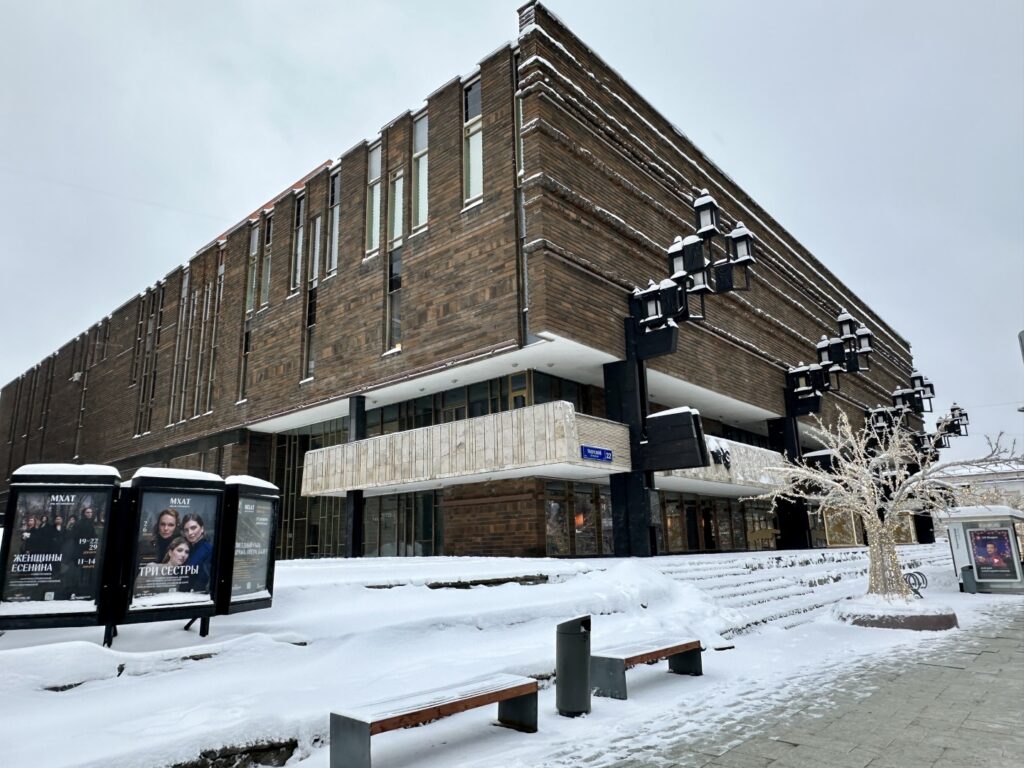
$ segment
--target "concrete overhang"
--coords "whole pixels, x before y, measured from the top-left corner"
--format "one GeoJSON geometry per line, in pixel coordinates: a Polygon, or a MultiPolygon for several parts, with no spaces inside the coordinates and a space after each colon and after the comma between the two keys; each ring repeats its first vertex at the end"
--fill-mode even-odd
{"type": "MultiPolygon", "coordinates": [[[[597,387],[603,387],[603,365],[618,360],[615,356],[550,332],[539,332],[532,343],[521,347],[512,342],[469,360],[455,363],[440,361],[435,368],[374,388],[361,389],[249,424],[247,428],[255,432],[274,433],[298,429],[348,415],[349,395],[365,395],[367,408],[375,408],[446,390],[458,385],[477,383],[528,369],[533,369],[597,387]]],[[[688,406],[699,410],[704,417],[714,419],[761,434],[766,434],[765,421],[780,415],[654,370],[648,369],[648,388],[652,400],[668,407],[688,406]]],[[[779,388],[783,384],[780,372],[779,388]]]]}

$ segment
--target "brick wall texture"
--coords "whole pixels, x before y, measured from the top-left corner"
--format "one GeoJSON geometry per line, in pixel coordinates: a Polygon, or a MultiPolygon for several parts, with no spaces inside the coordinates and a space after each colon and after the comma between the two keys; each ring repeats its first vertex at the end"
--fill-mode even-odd
{"type": "MultiPolygon", "coordinates": [[[[500,48],[480,63],[483,137],[483,195],[481,204],[466,208],[463,191],[463,94],[466,81],[452,80],[428,96],[429,216],[427,229],[411,235],[413,114],[404,113],[381,130],[381,249],[366,253],[367,151],[379,137],[371,137],[313,171],[199,251],[188,261],[0,390],[0,483],[24,462],[67,461],[111,463],[126,471],[149,463],[232,472],[266,472],[266,450],[249,451],[246,426],[415,375],[549,331],[613,355],[623,355],[622,321],[630,288],[667,276],[665,249],[675,236],[693,233],[692,199],[706,187],[720,204],[723,233],[742,220],[759,241],[751,291],[710,298],[707,321],[681,327],[679,353],[653,361],[654,369],[780,414],[784,367],[814,358],[813,345],[822,334],[833,335],[839,308],[846,308],[876,335],[871,372],[844,378],[842,392],[826,397],[826,418],[839,406],[856,415],[908,381],[912,366],[910,345],[542,6],[533,4],[520,11],[534,20],[514,46],[500,48]],[[324,237],[337,238],[338,272],[326,276],[326,241],[320,251],[314,378],[304,381],[303,356],[309,286],[304,278],[293,291],[290,282],[296,202],[305,198],[303,270],[308,275],[313,219],[322,216],[324,237]],[[405,177],[401,352],[386,355],[388,177],[401,168],[405,177]],[[269,216],[274,221],[267,276],[262,248],[257,257],[255,312],[245,312],[251,225],[257,224],[262,242],[269,216]],[[340,228],[330,231],[329,186],[333,173],[339,173],[340,228]],[[521,98],[522,173],[517,173],[516,98],[521,98]],[[244,335],[249,333],[245,398],[240,397],[244,335]],[[270,290],[263,308],[259,288],[266,278],[270,290]]],[[[445,490],[447,552],[495,552],[500,538],[521,542],[521,553],[543,553],[543,521],[528,481],[510,481],[483,488],[445,490]]]]}

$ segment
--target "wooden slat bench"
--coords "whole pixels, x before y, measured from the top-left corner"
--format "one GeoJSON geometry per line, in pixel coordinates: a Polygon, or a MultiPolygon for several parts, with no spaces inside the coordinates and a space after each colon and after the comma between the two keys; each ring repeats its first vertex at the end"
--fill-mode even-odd
{"type": "Polygon", "coordinates": [[[498,702],[498,720],[501,725],[528,733],[537,732],[537,681],[533,678],[501,673],[475,679],[455,685],[377,701],[330,715],[330,768],[370,768],[370,736],[383,732],[425,724],[453,714],[498,702]]]}
{"type": "Polygon", "coordinates": [[[670,672],[697,676],[703,675],[701,657],[702,647],[700,641],[695,640],[683,642],[651,640],[624,644],[592,653],[590,661],[590,682],[594,695],[619,699],[627,699],[625,671],[640,664],[652,664],[667,658],[670,672]]]}

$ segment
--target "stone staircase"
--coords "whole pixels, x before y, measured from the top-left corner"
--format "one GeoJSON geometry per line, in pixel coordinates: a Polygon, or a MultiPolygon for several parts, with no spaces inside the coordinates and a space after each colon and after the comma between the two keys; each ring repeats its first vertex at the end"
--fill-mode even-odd
{"type": "MultiPolygon", "coordinates": [[[[733,625],[722,636],[730,637],[768,626],[786,629],[811,621],[838,601],[863,594],[866,589],[868,560],[865,548],[855,549],[744,553],[658,558],[658,568],[667,576],[693,585],[706,593],[733,616],[733,625]]],[[[905,570],[951,567],[948,545],[943,541],[936,544],[901,548],[900,554],[905,570]]]]}

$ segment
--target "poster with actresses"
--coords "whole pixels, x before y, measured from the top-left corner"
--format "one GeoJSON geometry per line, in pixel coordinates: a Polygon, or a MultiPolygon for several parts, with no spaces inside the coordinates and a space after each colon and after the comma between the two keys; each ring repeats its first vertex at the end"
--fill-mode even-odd
{"type": "Polygon", "coordinates": [[[112,497],[110,492],[64,486],[58,491],[22,491],[17,494],[8,558],[5,564],[3,600],[13,602],[50,601],[57,600],[92,601],[97,593],[102,544],[102,527],[109,514],[112,497]]]}
{"type": "Polygon", "coordinates": [[[997,581],[1020,580],[1019,565],[1016,559],[1011,541],[1012,531],[1008,528],[999,528],[995,529],[981,529],[969,531],[971,550],[975,566],[976,580],[981,581],[997,581]]]}
{"type": "Polygon", "coordinates": [[[216,528],[217,496],[198,492],[181,492],[143,491],[141,499],[135,577],[132,595],[134,604],[146,598],[177,593],[201,593],[204,597],[209,595],[211,588],[211,568],[214,551],[213,536],[216,528]]]}
{"type": "Polygon", "coordinates": [[[275,524],[274,513],[275,502],[268,499],[242,496],[239,501],[232,580],[232,598],[243,598],[248,595],[259,593],[267,589],[267,573],[271,555],[270,548],[271,539],[275,524]]]}

